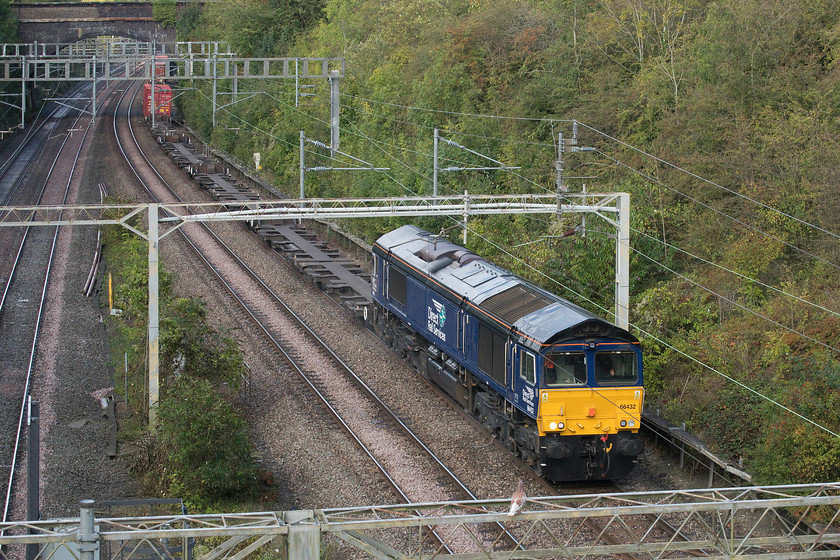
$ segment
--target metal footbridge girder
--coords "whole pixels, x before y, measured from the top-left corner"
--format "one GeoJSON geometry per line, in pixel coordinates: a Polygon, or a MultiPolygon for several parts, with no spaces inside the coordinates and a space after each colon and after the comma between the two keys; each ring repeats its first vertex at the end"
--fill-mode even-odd
{"type": "Polygon", "coordinates": [[[840,557],[840,483],[779,486],[605,494],[529,498],[520,514],[508,517],[509,499],[272,512],[111,518],[96,518],[86,531],[78,518],[0,524],[0,558],[12,558],[27,542],[42,545],[40,556],[47,560],[61,547],[74,548],[87,543],[87,550],[98,549],[101,557],[140,560],[133,550],[161,547],[160,557],[182,558],[189,549],[196,560],[243,560],[252,554],[284,550],[290,558],[318,558],[322,547],[353,547],[359,556],[386,559],[416,559],[440,556],[461,560],[516,558],[574,558],[625,555],[641,558],[677,557],[799,559],[840,557]],[[428,537],[432,528],[448,525],[455,553],[438,550],[428,537]],[[517,537],[515,545],[501,538],[488,541],[488,533],[500,531],[495,523],[501,523],[517,537]]]}
{"type": "Polygon", "coordinates": [[[267,79],[306,79],[343,77],[345,72],[345,60],[338,58],[248,58],[233,56],[218,56],[214,54],[187,55],[173,54],[163,60],[151,54],[145,56],[116,56],[104,58],[93,56],[76,56],[41,58],[27,56],[0,58],[0,81],[52,82],[67,81],[86,81],[97,79],[149,81],[153,78],[160,80],[180,80],[267,79]]]}

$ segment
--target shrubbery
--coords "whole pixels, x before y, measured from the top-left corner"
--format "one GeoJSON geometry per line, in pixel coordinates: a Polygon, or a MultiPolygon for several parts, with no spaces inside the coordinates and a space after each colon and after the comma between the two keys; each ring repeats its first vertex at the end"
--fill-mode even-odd
{"type": "Polygon", "coordinates": [[[148,297],[147,242],[119,226],[109,226],[103,234],[104,254],[108,269],[114,280],[114,306],[122,310],[122,314],[110,322],[117,374],[116,388],[122,392],[127,384],[133,429],[125,430],[132,422],[123,422],[121,426],[121,444],[136,449],[134,470],[149,493],[183,498],[194,507],[211,507],[228,503],[237,504],[255,497],[264,479],[252,459],[246,420],[224,394],[237,389],[245,369],[241,354],[235,341],[221,334],[208,324],[204,304],[196,298],[173,298],[169,274],[162,273],[160,285],[160,396],[157,431],[146,431],[146,332],[148,297]],[[129,355],[128,383],[122,379],[123,355],[129,355]]]}

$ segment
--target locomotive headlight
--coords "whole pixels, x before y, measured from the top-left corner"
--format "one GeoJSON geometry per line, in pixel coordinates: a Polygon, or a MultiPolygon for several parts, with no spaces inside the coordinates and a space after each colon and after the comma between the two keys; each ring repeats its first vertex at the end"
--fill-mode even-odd
{"type": "Polygon", "coordinates": [[[620,426],[622,427],[626,427],[627,425],[627,420],[621,420],[620,422],[620,426]]]}
{"type": "Polygon", "coordinates": [[[549,429],[552,430],[557,430],[558,426],[557,422],[550,422],[549,425],[549,429]]]}
{"type": "Polygon", "coordinates": [[[557,425],[557,429],[560,430],[561,430],[565,429],[565,425],[563,422],[559,422],[557,425]]]}
{"type": "Polygon", "coordinates": [[[632,420],[629,421],[629,425],[632,429],[632,427],[635,427],[635,420],[630,419],[632,420]]]}

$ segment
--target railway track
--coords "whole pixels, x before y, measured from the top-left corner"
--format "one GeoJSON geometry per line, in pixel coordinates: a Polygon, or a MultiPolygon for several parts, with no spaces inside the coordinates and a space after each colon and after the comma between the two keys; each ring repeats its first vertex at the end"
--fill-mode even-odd
{"type": "MultiPolygon", "coordinates": [[[[39,335],[43,327],[46,301],[52,277],[54,261],[59,252],[60,228],[26,227],[22,232],[5,229],[2,243],[7,247],[12,243],[17,246],[13,258],[4,262],[3,276],[4,282],[0,306],[0,334],[4,343],[0,348],[0,361],[4,368],[2,381],[9,393],[16,394],[17,399],[3,399],[3,418],[16,418],[15,422],[4,422],[0,432],[2,455],[0,462],[4,467],[3,492],[3,522],[9,518],[15,496],[22,494],[17,487],[17,476],[22,456],[27,406],[39,351],[39,335]],[[18,410],[11,414],[13,406],[18,410]]],[[[24,136],[8,161],[0,169],[6,187],[6,203],[57,205],[67,203],[73,177],[89,130],[90,117],[80,112],[67,124],[68,107],[63,107],[54,111],[24,136]]],[[[85,88],[78,88],[75,93],[81,95],[85,88]]]]}
{"type": "MultiPolygon", "coordinates": [[[[335,271],[341,267],[345,267],[358,277],[364,275],[358,266],[333,250],[328,248],[300,226],[273,223],[255,225],[254,230],[264,241],[285,257],[288,262],[320,288],[326,288],[333,292],[334,300],[346,311],[352,311],[354,303],[360,295],[348,289],[347,275],[335,271]]],[[[675,540],[686,540],[679,530],[663,519],[645,516],[633,524],[621,524],[612,519],[600,523],[590,519],[585,522],[586,529],[599,541],[612,545],[638,540],[642,535],[634,532],[653,529],[659,533],[675,540]]],[[[336,391],[331,387],[332,375],[325,375],[316,379],[306,378],[306,382],[318,393],[327,407],[331,408],[329,393],[336,391]]],[[[553,486],[535,475],[532,482],[538,483],[547,495],[557,495],[569,493],[567,488],[560,486],[553,486]]],[[[165,151],[178,154],[176,160],[183,168],[190,165],[189,155],[183,147],[176,149],[169,148],[165,151]]],[[[354,438],[353,427],[344,424],[338,413],[334,412],[346,431],[354,438]]],[[[618,487],[606,488],[600,487],[595,492],[620,491],[618,487]]],[[[464,414],[468,422],[475,422],[472,418],[464,414]]],[[[338,395],[346,390],[339,385],[338,395]]],[[[407,502],[411,501],[406,494],[401,494],[407,502]]],[[[629,559],[635,558],[629,554],[621,557],[629,559]]],[[[224,202],[230,199],[216,197],[224,202]]],[[[361,380],[357,380],[363,387],[367,388],[361,380]]],[[[379,464],[374,456],[370,454],[375,463],[379,464]]],[[[366,424],[360,429],[370,429],[366,424]]],[[[223,189],[208,189],[212,191],[220,191],[223,189]]],[[[694,556],[704,556],[697,552],[694,556]]],[[[281,347],[286,344],[280,340],[281,347]]],[[[391,481],[396,488],[397,482],[391,481]]],[[[329,352],[328,346],[322,345],[329,352]]],[[[363,281],[369,280],[364,276],[363,281]]]]}
{"type": "MultiPolygon", "coordinates": [[[[317,397],[339,426],[351,437],[404,503],[415,503],[446,500],[467,500],[477,498],[458,477],[428,448],[395,411],[388,407],[376,394],[281,298],[216,235],[207,227],[195,225],[178,230],[224,288],[258,327],[276,350],[317,397]]],[[[115,132],[120,141],[124,155],[150,197],[157,202],[182,202],[149,162],[142,168],[131,161],[137,157],[144,158],[129,121],[127,129],[120,132],[115,118],[115,132]],[[125,145],[129,135],[131,139],[130,145],[125,145]]],[[[471,545],[468,535],[445,534],[437,536],[437,547],[449,551],[454,547],[467,550],[471,545]]],[[[489,544],[502,536],[510,541],[514,538],[500,525],[495,532],[484,535],[489,544]]]]}

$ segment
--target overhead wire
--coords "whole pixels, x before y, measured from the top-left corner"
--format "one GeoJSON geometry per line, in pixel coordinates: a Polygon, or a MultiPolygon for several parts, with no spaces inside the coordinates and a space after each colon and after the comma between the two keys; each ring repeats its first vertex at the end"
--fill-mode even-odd
{"type": "MultiPolygon", "coordinates": [[[[630,324],[648,337],[704,368],[726,379],[762,399],[835,437],[840,437],[839,434],[783,404],[710,365],[705,363],[663,340],[642,328],[637,324],[630,324]]],[[[539,270],[477,232],[470,230],[470,232],[522,264],[537,274],[568,290],[562,283],[539,270]]],[[[611,311],[573,291],[571,292],[608,314],[613,315],[611,311]]]]}
{"type": "MultiPolygon", "coordinates": [[[[734,383],[745,390],[799,418],[804,421],[836,437],[840,437],[840,434],[836,433],[828,428],[823,426],[798,412],[750,387],[744,383],[724,373],[679,349],[642,328],[638,325],[635,324],[631,325],[650,338],[704,368],[734,383]]],[[[550,282],[559,286],[563,289],[595,307],[600,309],[609,314],[613,314],[609,310],[575,290],[556,279],[544,273],[510,252],[449,215],[447,218],[462,227],[466,227],[471,233],[523,265],[539,275],[544,277],[550,282]]],[[[379,142],[374,141],[368,136],[363,133],[355,124],[351,123],[358,133],[369,141],[381,151],[402,165],[428,180],[427,177],[381,147],[379,142]]],[[[477,114],[459,113],[425,109],[383,102],[377,102],[386,105],[404,108],[409,108],[438,113],[446,113],[466,116],[507,118],[498,116],[477,114]]],[[[671,188],[657,180],[606,154],[600,150],[595,151],[620,165],[644,176],[666,188],[671,188]]],[[[254,126],[230,112],[226,111],[242,122],[256,130],[289,145],[294,145],[284,140],[259,128],[254,126]]],[[[389,178],[394,181],[411,194],[411,190],[391,175],[386,173],[389,178]]],[[[801,335],[811,340],[828,348],[838,351],[839,350],[805,335],[801,335]]],[[[672,273],[680,274],[654,260],[652,261],[672,273]]],[[[690,197],[683,195],[695,202],[710,209],[715,210],[707,205],[690,197]]],[[[543,121],[547,119],[539,119],[506,117],[517,120],[538,120],[543,121]]],[[[551,119],[552,121],[563,122],[573,122],[567,120],[551,119]]],[[[788,328],[770,319],[767,319],[783,328],[788,328]]],[[[743,224],[747,227],[761,231],[747,224],[743,224]]],[[[731,219],[738,220],[718,211],[731,219]]],[[[328,124],[323,121],[318,121],[324,124],[328,124]]],[[[532,181],[536,186],[538,183],[532,181]]],[[[201,92],[205,97],[210,98],[201,92]]],[[[671,189],[681,194],[675,189],[671,189]]],[[[647,258],[647,255],[641,254],[647,258]]],[[[813,256],[820,260],[819,257],[813,256]]],[[[684,279],[691,281],[689,278],[684,279]]],[[[366,100],[373,102],[373,100],[366,100]]],[[[826,264],[833,264],[826,262],[826,264]]],[[[699,287],[706,288],[698,285],[699,287]]]]}
{"type": "Polygon", "coordinates": [[[831,345],[818,340],[806,334],[789,327],[738,302],[705,286],[683,274],[660,262],[641,251],[635,248],[630,247],[632,251],[657,265],[672,274],[713,295],[721,300],[726,302],[791,333],[802,337],[828,349],[840,354],[840,349],[831,345]]]}
{"type": "Polygon", "coordinates": [[[518,117],[495,115],[475,113],[468,113],[425,108],[382,101],[369,99],[348,94],[342,94],[349,97],[373,103],[400,108],[439,114],[445,114],[457,116],[462,116],[484,118],[489,118],[503,120],[526,121],[549,122],[562,122],[571,123],[574,119],[550,119],[531,117],[518,117]]]}
{"type": "MultiPolygon", "coordinates": [[[[262,129],[240,117],[225,107],[218,109],[235,119],[246,127],[256,132],[263,134],[272,139],[278,142],[294,148],[299,149],[299,145],[289,142],[283,138],[266,130],[262,129]]],[[[338,162],[345,163],[341,159],[304,147],[304,152],[319,157],[338,162]]],[[[200,89],[196,89],[196,91],[203,96],[209,101],[210,97],[200,89]]],[[[359,169],[368,169],[367,167],[359,166],[359,169]]],[[[274,98],[269,94],[265,94],[274,99],[279,102],[276,98],[274,98]]]]}
{"type": "Polygon", "coordinates": [[[661,244],[667,248],[684,254],[705,264],[714,267],[748,281],[769,290],[790,298],[824,312],[840,317],[840,312],[829,309],[821,305],[809,301],[796,295],[775,287],[759,280],[743,274],[708,260],[648,234],[631,226],[631,231],[653,241],[661,244]]]}
{"type": "MultiPolygon", "coordinates": [[[[516,144],[546,147],[553,147],[553,144],[542,142],[536,142],[489,136],[469,133],[458,130],[438,126],[438,127],[401,119],[383,114],[370,111],[363,108],[354,107],[353,110],[369,115],[401,124],[409,125],[428,130],[432,130],[436,128],[440,131],[450,134],[456,134],[461,136],[486,139],[516,144]]],[[[348,94],[339,94],[342,96],[356,97],[348,94]]]]}
{"type": "Polygon", "coordinates": [[[667,166],[677,170],[694,178],[711,185],[750,202],[808,227],[826,234],[836,239],[840,240],[840,234],[835,233],[785,212],[774,207],[738,192],[683,168],[642,150],[593,127],[578,121],[579,125],[584,127],[606,138],[667,166]]]}
{"type": "Polygon", "coordinates": [[[748,229],[779,242],[793,250],[799,252],[834,268],[840,270],[840,265],[831,262],[810,252],[796,246],[772,234],[766,232],[752,225],[727,214],[724,212],[689,195],[682,192],[677,189],[662,182],[648,174],[636,169],[629,165],[613,157],[598,149],[593,150],[619,165],[667,189],[672,191],[713,212],[729,219],[748,229]]]}
{"type": "MultiPolygon", "coordinates": [[[[618,165],[628,169],[665,188],[672,190],[694,202],[733,220],[755,231],[787,245],[793,249],[802,251],[807,255],[833,266],[840,268],[835,265],[807,251],[802,250],[782,240],[755,227],[714,208],[678,190],[647,174],[636,169],[600,150],[594,150],[601,155],[609,159],[618,165]]],[[[351,124],[357,133],[377,147],[381,151],[402,165],[402,166],[415,172],[426,180],[431,180],[415,170],[407,163],[393,156],[381,147],[382,144],[397,149],[402,149],[411,153],[427,157],[432,157],[430,154],[414,150],[409,150],[393,144],[375,141],[367,135],[363,134],[359,127],[345,118],[346,121],[351,124]]],[[[584,123],[578,123],[583,126],[607,138],[637,151],[643,154],[681,170],[683,169],[658,158],[620,140],[614,138],[584,123]]],[[[268,96],[283,105],[323,125],[330,124],[294,107],[269,93],[263,92],[268,96]]],[[[801,302],[818,308],[831,313],[837,313],[798,297],[763,283],[760,284],[763,286],[793,298],[801,302]]],[[[371,99],[355,96],[348,94],[342,94],[352,98],[359,99],[364,101],[403,108],[422,110],[425,109],[416,107],[376,101],[371,99]]],[[[695,255],[691,255],[705,263],[716,267],[754,282],[758,282],[757,281],[695,255]]],[[[546,192],[551,192],[537,182],[530,179],[515,171],[511,170],[511,174],[516,177],[541,189],[546,192]]],[[[691,175],[716,185],[717,184],[690,172],[684,171],[691,175]]],[[[444,160],[462,164],[466,162],[449,158],[444,158],[444,160]]],[[[399,121],[415,126],[424,127],[426,126],[408,121],[399,121]]],[[[553,122],[569,122],[556,119],[541,119],[553,122]]],[[[393,181],[398,182],[396,178],[389,174],[385,174],[393,181]]],[[[684,252],[676,246],[669,245],[670,248],[684,252]]],[[[494,115],[472,115],[470,116],[495,117],[494,115]]],[[[499,138],[493,138],[491,139],[502,141],[508,141],[507,139],[499,138]]],[[[320,156],[324,156],[319,152],[313,152],[309,152],[320,156]]],[[[284,141],[278,137],[268,134],[273,138],[284,141]]],[[[457,131],[451,132],[471,136],[457,131]]],[[[378,115],[383,118],[392,118],[386,116],[378,115]]],[[[237,118],[239,118],[231,112],[227,112],[237,118]]],[[[477,135],[471,135],[475,137],[482,137],[477,135]]]]}
{"type": "MultiPolygon", "coordinates": [[[[436,113],[483,118],[519,120],[554,123],[573,122],[611,141],[615,142],[697,179],[724,190],[769,210],[776,212],[801,224],[840,239],[840,235],[806,221],[712,181],[629,144],[596,128],[575,119],[563,119],[528,117],[514,117],[498,115],[459,112],[431,109],[382,101],[348,94],[341,95],[367,102],[404,109],[436,113]]],[[[644,177],[700,205],[761,234],[769,237],[784,244],[790,248],[835,268],[840,269],[840,265],[833,263],[734,217],[672,187],[596,149],[600,154],[644,177]]],[[[400,122],[424,128],[432,128],[427,125],[405,121],[400,122]]],[[[512,141],[507,139],[493,138],[502,141],[512,141]]],[[[451,131],[451,133],[464,134],[458,131],[451,131]]],[[[380,118],[390,118],[379,114],[380,118]]]]}
{"type": "MultiPolygon", "coordinates": [[[[748,277],[737,272],[687,252],[677,247],[670,244],[666,244],[672,249],[677,250],[693,257],[705,263],[747,280],[754,282],[772,290],[806,304],[836,315],[840,315],[838,313],[794,295],[754,279],[748,277]]],[[[647,258],[669,272],[675,274],[688,280],[697,286],[720,297],[738,307],[742,307],[746,310],[782,328],[788,328],[784,325],[776,322],[768,317],[759,314],[735,301],[731,301],[699,283],[695,281],[690,280],[672,269],[644,255],[647,258]]],[[[547,192],[551,191],[535,181],[529,179],[512,170],[511,174],[547,192]]],[[[797,331],[794,330],[790,331],[798,334],[816,343],[835,351],[839,349],[824,343],[797,331]]],[[[616,163],[625,167],[630,167],[625,164],[599,150],[595,151],[612,160],[616,163]]],[[[373,144],[377,145],[378,143],[365,134],[364,137],[373,144]]],[[[646,178],[661,184],[667,188],[668,187],[656,179],[651,177],[646,176],[646,178]]],[[[636,230],[635,231],[658,242],[661,241],[636,230]]],[[[404,166],[411,168],[406,163],[396,159],[404,166]]],[[[359,128],[353,123],[353,127],[360,132],[359,128]]],[[[638,172],[635,168],[631,168],[633,171],[638,172]]],[[[382,151],[388,155],[388,151],[382,151]]],[[[700,205],[704,203],[697,201],[700,205]]]]}
{"type": "MultiPolygon", "coordinates": [[[[703,362],[646,331],[637,325],[632,325],[646,335],[703,367],[717,374],[770,403],[836,437],[840,437],[838,434],[785,405],[738,380],[703,362]]],[[[782,328],[836,352],[840,352],[840,350],[832,346],[786,326],[770,318],[758,313],[707,288],[640,252],[634,251],[672,273],[677,275],[724,300],[776,325],[782,328]]],[[[587,302],[600,308],[609,313],[609,311],[577,291],[550,277],[498,245],[468,227],[468,230],[503,252],[512,258],[587,302]]],[[[454,222],[459,223],[454,218],[448,217],[454,222]]]]}

